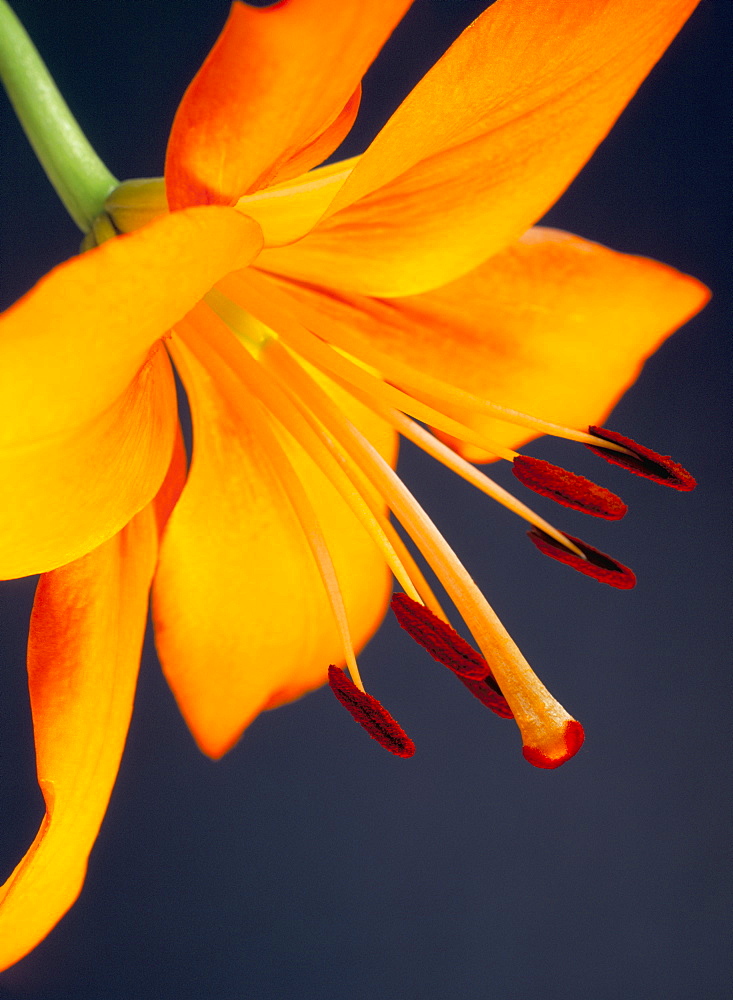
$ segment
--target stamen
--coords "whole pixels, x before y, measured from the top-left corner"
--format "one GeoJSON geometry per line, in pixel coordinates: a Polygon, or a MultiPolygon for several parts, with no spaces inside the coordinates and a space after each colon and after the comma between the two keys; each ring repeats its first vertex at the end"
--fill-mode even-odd
{"type": "Polygon", "coordinates": [[[343,414],[322,389],[280,344],[272,342],[263,356],[263,363],[273,366],[286,384],[299,395],[317,417],[333,434],[369,478],[414,540],[466,622],[492,669],[505,696],[513,711],[525,745],[540,751],[552,760],[567,759],[567,746],[564,736],[566,723],[573,719],[550,694],[533,671],[456,555],[401,480],[369,442],[343,414]]]}
{"type": "Polygon", "coordinates": [[[545,554],[576,569],[580,572],[619,589],[632,589],[636,583],[636,578],[632,570],[577,538],[568,536],[584,553],[586,559],[580,559],[545,533],[536,528],[526,533],[538,549],[545,554]]]}
{"type": "Polygon", "coordinates": [[[627,506],[617,495],[582,476],[575,474],[541,459],[520,455],[513,462],[512,468],[515,476],[526,486],[538,494],[549,498],[569,508],[609,520],[617,520],[623,517],[627,511],[627,506]]]}
{"type": "Polygon", "coordinates": [[[392,598],[391,607],[401,627],[437,661],[443,664],[463,678],[481,680],[486,677],[490,669],[486,660],[478,653],[448,624],[437,618],[428,608],[411,599],[405,594],[397,593],[392,598]]]}
{"type": "Polygon", "coordinates": [[[589,444],[585,444],[591,451],[611,463],[625,468],[632,473],[681,491],[691,491],[696,487],[697,483],[693,476],[680,465],[672,460],[671,456],[663,456],[616,432],[592,425],[588,431],[596,436],[627,449],[626,453],[589,444]]]}
{"type": "Polygon", "coordinates": [[[575,720],[569,720],[565,726],[564,736],[566,751],[565,756],[552,757],[535,748],[526,746],[523,747],[523,755],[528,762],[539,768],[552,769],[556,768],[575,755],[583,744],[585,737],[582,725],[575,720]]]}
{"type": "Polygon", "coordinates": [[[500,691],[493,677],[490,673],[483,679],[479,681],[464,677],[459,678],[468,691],[499,717],[513,720],[514,714],[500,691]]]}
{"type": "Polygon", "coordinates": [[[411,758],[415,752],[415,744],[382,705],[372,696],[356,687],[340,668],[330,665],[328,671],[328,680],[332,691],[339,701],[370,736],[386,749],[398,757],[411,758]]]}

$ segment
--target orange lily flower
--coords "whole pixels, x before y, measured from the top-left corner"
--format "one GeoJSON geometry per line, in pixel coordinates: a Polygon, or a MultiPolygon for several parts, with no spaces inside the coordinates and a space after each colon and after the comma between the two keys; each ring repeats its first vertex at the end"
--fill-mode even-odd
{"type": "Polygon", "coordinates": [[[151,585],[157,645],[163,669],[197,743],[214,758],[229,750],[255,715],[323,684],[329,664],[347,663],[353,679],[331,666],[333,692],[377,739],[404,757],[413,752],[409,739],[361,685],[354,655],[383,617],[393,574],[406,593],[394,605],[401,623],[491,708],[518,721],[527,759],[541,767],[556,767],[579,749],[583,730],[540,683],[451,549],[393,471],[398,432],[530,521],[538,547],[617,587],[634,583],[624,567],[554,529],[465,460],[509,459],[523,482],[574,507],[612,519],[624,513],[616,497],[570,474],[517,456],[516,447],[545,432],[590,445],[607,458],[684,490],[692,486],[683,469],[610,432],[576,430],[602,420],[661,341],[703,306],[708,293],[698,282],[654,261],[621,254],[574,236],[533,226],[582,167],[696,5],[696,0],[546,0],[499,0],[467,29],[413,91],[361,157],[318,168],[347,134],[358,109],[360,80],[410,0],[287,0],[262,10],[235,3],[220,38],[183,98],[172,127],[163,182],[128,182],[111,195],[87,252],[59,266],[2,317],[0,455],[15,489],[3,508],[0,573],[4,579],[42,572],[33,612],[28,662],[40,784],[47,812],[36,839],[0,892],[0,968],[16,962],[47,934],[75,900],[112,789],[127,732],[151,585]],[[482,654],[462,643],[386,515],[387,507],[402,521],[469,627],[482,654]],[[187,470],[170,358],[183,381],[192,411],[194,446],[187,470]]]}

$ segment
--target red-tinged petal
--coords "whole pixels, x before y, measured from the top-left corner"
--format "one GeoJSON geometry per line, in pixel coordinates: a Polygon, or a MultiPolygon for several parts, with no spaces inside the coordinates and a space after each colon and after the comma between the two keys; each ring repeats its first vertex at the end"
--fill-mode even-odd
{"type": "Polygon", "coordinates": [[[30,691],[36,747],[38,780],[46,802],[46,815],[32,845],[0,890],[0,969],[11,966],[41,941],[76,900],[84,880],[88,858],[106,810],[127,735],[148,608],[148,593],[155,560],[157,537],[152,509],[148,507],[118,534],[81,559],[40,577],[32,615],[28,657],[30,691]]]}
{"type": "Polygon", "coordinates": [[[637,475],[681,491],[691,491],[696,487],[697,483],[693,476],[669,456],[663,456],[616,432],[592,425],[588,431],[599,437],[623,446],[635,454],[631,455],[590,445],[585,446],[610,463],[618,465],[637,475]]]}
{"type": "MultiPolygon", "coordinates": [[[[201,748],[214,758],[224,754],[259,711],[293,699],[325,682],[327,663],[343,660],[341,642],[318,570],[302,530],[263,446],[247,419],[247,410],[259,405],[242,387],[236,400],[217,383],[175,336],[175,357],[191,403],[194,431],[194,453],[186,486],[167,526],[154,591],[156,641],[163,668],[184,716],[201,748]]],[[[361,646],[379,624],[388,600],[389,578],[383,558],[340,497],[308,457],[273,425],[318,515],[340,581],[355,643],[361,646]]],[[[394,458],[394,436],[387,426],[332,385],[328,389],[386,456],[394,458]]]]}
{"type": "Polygon", "coordinates": [[[548,769],[554,769],[560,766],[576,754],[583,744],[585,737],[582,725],[575,720],[571,720],[566,723],[563,736],[564,746],[559,747],[556,754],[551,754],[540,748],[524,745],[523,750],[523,755],[528,762],[539,768],[548,769]]]}
{"type": "Polygon", "coordinates": [[[395,755],[404,758],[412,757],[415,752],[415,744],[379,701],[357,687],[346,675],[343,670],[332,665],[328,669],[328,678],[331,689],[338,700],[369,735],[383,747],[395,755]]]}
{"type": "Polygon", "coordinates": [[[513,474],[527,487],[540,495],[547,497],[569,508],[609,520],[617,520],[623,517],[628,509],[625,503],[609,490],[582,476],[570,472],[546,461],[527,456],[519,455],[512,463],[513,474]]]}
{"type": "Polygon", "coordinates": [[[184,441],[180,424],[177,425],[171,460],[166,476],[153,502],[153,509],[159,536],[161,538],[169,518],[182,493],[187,477],[187,459],[184,441]]]}
{"type": "MultiPolygon", "coordinates": [[[[637,377],[643,364],[671,332],[697,312],[709,298],[708,290],[694,279],[649,259],[625,255],[561,231],[537,228],[526,233],[519,242],[460,279],[426,294],[383,300],[302,285],[271,276],[271,295],[279,294],[306,327],[381,370],[395,385],[403,383],[396,363],[496,403],[567,426],[587,426],[591,419],[603,419],[637,377]]],[[[536,436],[534,432],[491,417],[441,404],[440,408],[500,444],[515,449],[536,436]]],[[[472,461],[487,461],[492,456],[466,445],[459,451],[472,461]]],[[[248,273],[263,279],[259,267],[265,253],[248,273]]]]}
{"type": "Polygon", "coordinates": [[[584,559],[572,552],[553,538],[538,529],[534,528],[527,534],[538,549],[545,554],[599,581],[619,589],[632,589],[636,583],[636,577],[632,570],[581,540],[569,534],[565,536],[578,547],[585,555],[584,559]]]}
{"type": "Polygon", "coordinates": [[[292,177],[323,161],[338,145],[350,127],[358,106],[358,88],[362,77],[412,0],[340,0],[288,0],[264,9],[235,3],[220,37],[185,94],[174,121],[167,152],[166,181],[171,209],[197,204],[232,204],[241,196],[272,183],[292,177]]]}
{"type": "Polygon", "coordinates": [[[192,209],[156,220],[143,230],[109,242],[55,269],[0,319],[0,468],[5,485],[0,502],[0,576],[5,578],[43,571],[69,562],[108,539],[149,502],[158,490],[170,460],[176,417],[175,391],[167,358],[156,342],[225,274],[248,263],[262,245],[259,227],[230,208],[192,209]]]}
{"type": "Polygon", "coordinates": [[[411,599],[406,594],[398,593],[392,597],[391,608],[401,627],[437,661],[447,666],[462,678],[470,678],[474,680],[483,680],[490,671],[489,666],[484,657],[473,649],[454,629],[435,615],[426,607],[411,599]]]}
{"type": "Polygon", "coordinates": [[[697,0],[542,0],[499,0],[469,26],[402,104],[363,156],[330,207],[327,218],[298,245],[268,252],[262,265],[301,280],[376,296],[403,296],[427,291],[458,278],[513,242],[548,210],[589,158],[696,5],[697,0]]]}

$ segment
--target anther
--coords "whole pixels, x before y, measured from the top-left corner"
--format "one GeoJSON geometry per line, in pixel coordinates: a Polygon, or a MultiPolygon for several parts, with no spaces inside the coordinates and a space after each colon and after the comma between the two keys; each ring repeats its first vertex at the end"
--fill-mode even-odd
{"type": "Polygon", "coordinates": [[[399,757],[408,758],[414,755],[416,746],[379,701],[357,687],[340,668],[330,664],[328,672],[328,678],[331,689],[339,701],[370,736],[386,749],[399,757]]]}
{"type": "Polygon", "coordinates": [[[589,432],[595,436],[612,442],[625,448],[634,454],[627,454],[589,444],[584,445],[590,450],[607,461],[625,468],[632,473],[681,491],[692,491],[698,484],[691,474],[669,456],[663,456],[618,433],[596,426],[589,426],[589,432]]]}
{"type": "Polygon", "coordinates": [[[493,676],[490,674],[481,680],[476,680],[465,677],[458,677],[468,690],[472,694],[484,705],[501,718],[513,719],[514,715],[493,676]]]}
{"type": "Polygon", "coordinates": [[[545,554],[576,569],[580,572],[619,589],[632,589],[636,583],[636,578],[632,570],[579,539],[569,535],[567,536],[587,557],[582,559],[545,533],[537,529],[532,529],[527,535],[539,550],[545,554]]]}
{"type": "Polygon", "coordinates": [[[582,726],[578,721],[570,719],[565,725],[564,736],[565,752],[557,756],[551,756],[536,748],[528,746],[523,747],[523,755],[528,762],[539,768],[552,769],[559,767],[578,752],[584,741],[584,731],[582,726]]]}
{"type": "Polygon", "coordinates": [[[477,652],[450,626],[435,615],[426,607],[413,600],[403,593],[397,593],[392,598],[391,607],[401,627],[437,661],[448,667],[463,679],[483,680],[490,670],[487,660],[477,652]]]}
{"type": "Polygon", "coordinates": [[[512,464],[513,473],[523,484],[538,494],[549,498],[569,508],[609,520],[617,520],[623,517],[628,508],[620,498],[610,491],[581,476],[545,461],[527,456],[519,455],[514,460],[512,464]]]}

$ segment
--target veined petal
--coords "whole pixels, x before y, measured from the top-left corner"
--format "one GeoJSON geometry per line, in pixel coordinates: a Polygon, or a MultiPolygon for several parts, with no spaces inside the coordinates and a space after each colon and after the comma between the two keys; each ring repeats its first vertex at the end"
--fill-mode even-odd
{"type": "MultiPolygon", "coordinates": [[[[710,293],[698,281],[653,260],[622,254],[562,231],[535,227],[509,248],[458,280],[422,295],[384,300],[337,293],[270,278],[271,294],[285,296],[298,320],[325,339],[382,370],[383,376],[396,385],[406,384],[395,362],[479,397],[568,426],[587,427],[591,415],[602,419],[636,378],[645,359],[678,327],[705,305],[710,293]]],[[[498,443],[514,449],[537,435],[531,431],[442,402],[437,407],[498,443]]],[[[471,446],[461,446],[461,453],[477,462],[490,458],[471,446]]],[[[261,279],[261,272],[251,268],[247,274],[261,279]]]]}
{"type": "MultiPolygon", "coordinates": [[[[343,661],[342,645],[315,562],[283,488],[273,471],[266,451],[247,420],[247,409],[260,405],[239,387],[239,403],[218,384],[175,335],[173,352],[191,402],[195,445],[188,481],[165,534],[154,589],[156,641],[163,668],[183,714],[202,750],[214,757],[222,756],[258,712],[293,699],[324,682],[329,663],[343,661]]],[[[299,447],[273,425],[318,516],[338,574],[355,643],[363,644],[379,624],[388,600],[389,578],[382,556],[325,477],[299,447]]],[[[394,436],[386,425],[333,386],[333,393],[385,454],[394,457],[394,436]]],[[[200,312],[196,321],[206,323],[200,312]]]]}
{"type": "Polygon", "coordinates": [[[339,0],[287,0],[267,8],[255,8],[236,2],[216,44],[186,92],[174,120],[166,160],[166,180],[171,209],[197,204],[233,204],[240,196],[301,173],[325,159],[345,136],[356,114],[360,80],[412,0],[339,0]]]}
{"type": "Polygon", "coordinates": [[[571,0],[498,0],[468,28],[410,94],[370,146],[330,206],[327,217],[299,244],[265,252],[260,266],[301,280],[376,296],[403,296],[423,292],[454,280],[514,241],[546,212],[581,169],[694,8],[698,0],[571,0]]]}
{"type": "Polygon", "coordinates": [[[0,969],[13,965],[43,939],[74,902],[82,887],[89,855],[108,804],[128,730],[147,615],[148,593],[155,561],[156,531],[153,510],[149,506],[118,534],[82,559],[44,575],[39,582],[31,622],[28,659],[30,691],[35,735],[38,779],[46,804],[46,815],[30,848],[0,891],[0,969]]]}
{"type": "Polygon", "coordinates": [[[69,562],[111,536],[153,497],[161,483],[170,458],[176,409],[170,370],[163,354],[153,346],[225,273],[246,265],[259,250],[262,235],[256,223],[229,208],[193,209],[160,218],[138,232],[115,239],[56,268],[0,318],[0,466],[4,488],[0,501],[1,577],[35,573],[69,562]]]}

